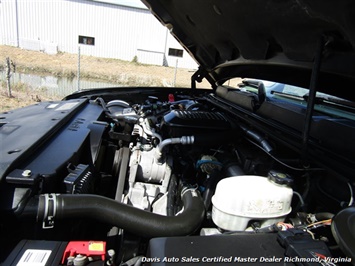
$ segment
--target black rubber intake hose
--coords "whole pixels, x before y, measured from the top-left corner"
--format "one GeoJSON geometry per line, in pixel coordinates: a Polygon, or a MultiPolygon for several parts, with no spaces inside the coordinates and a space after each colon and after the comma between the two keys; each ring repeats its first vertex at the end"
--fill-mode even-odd
{"type": "Polygon", "coordinates": [[[57,195],[53,194],[46,194],[39,197],[37,216],[37,222],[48,221],[51,227],[54,219],[68,219],[83,218],[92,219],[124,229],[134,234],[144,237],[153,237],[182,236],[191,234],[199,227],[204,218],[205,212],[204,204],[199,193],[193,190],[186,190],[182,196],[184,208],[182,212],[176,216],[164,216],[145,211],[113,200],[108,198],[96,195],[70,194],[57,195]]]}

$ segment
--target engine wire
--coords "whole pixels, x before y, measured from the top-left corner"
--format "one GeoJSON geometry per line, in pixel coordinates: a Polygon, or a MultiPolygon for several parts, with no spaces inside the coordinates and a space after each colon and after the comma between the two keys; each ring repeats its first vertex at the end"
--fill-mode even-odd
{"type": "Polygon", "coordinates": [[[318,221],[310,224],[305,227],[310,230],[311,229],[312,229],[322,226],[327,225],[331,225],[331,223],[332,219],[328,219],[326,220],[318,221]]]}
{"type": "Polygon", "coordinates": [[[254,145],[259,148],[263,151],[273,159],[284,166],[296,171],[324,171],[324,169],[322,168],[299,168],[291,166],[283,162],[282,161],[271,154],[262,147],[253,141],[249,139],[247,139],[248,141],[254,145]]]}
{"type": "Polygon", "coordinates": [[[304,200],[300,193],[296,192],[298,191],[293,191],[293,194],[297,196],[299,198],[301,205],[302,208],[305,204],[304,200]]]}
{"type": "Polygon", "coordinates": [[[331,224],[332,219],[328,219],[326,220],[318,221],[307,225],[304,229],[305,231],[311,235],[312,239],[315,239],[315,233],[311,231],[319,227],[332,225],[331,224]]]}
{"type": "Polygon", "coordinates": [[[283,222],[279,222],[276,224],[277,228],[278,228],[282,231],[285,231],[291,228],[293,228],[295,227],[291,224],[283,222]]]}

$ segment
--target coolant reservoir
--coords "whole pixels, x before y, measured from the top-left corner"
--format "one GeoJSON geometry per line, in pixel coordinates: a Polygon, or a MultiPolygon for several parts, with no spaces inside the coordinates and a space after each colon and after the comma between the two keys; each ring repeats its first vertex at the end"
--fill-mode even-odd
{"type": "Polygon", "coordinates": [[[260,221],[262,227],[284,220],[287,215],[291,212],[291,202],[293,194],[293,190],[288,186],[288,182],[285,182],[286,179],[279,178],[275,172],[271,172],[268,178],[260,176],[248,175],[238,176],[226,178],[218,182],[214,196],[212,198],[212,218],[214,223],[219,227],[225,230],[234,231],[241,231],[246,229],[250,220],[260,221]]]}

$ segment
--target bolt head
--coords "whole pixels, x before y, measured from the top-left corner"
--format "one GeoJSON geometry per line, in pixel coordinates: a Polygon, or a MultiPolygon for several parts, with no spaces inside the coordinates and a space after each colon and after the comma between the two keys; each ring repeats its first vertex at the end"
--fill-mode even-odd
{"type": "Polygon", "coordinates": [[[30,177],[32,174],[31,170],[25,170],[22,172],[22,176],[25,177],[30,177]]]}

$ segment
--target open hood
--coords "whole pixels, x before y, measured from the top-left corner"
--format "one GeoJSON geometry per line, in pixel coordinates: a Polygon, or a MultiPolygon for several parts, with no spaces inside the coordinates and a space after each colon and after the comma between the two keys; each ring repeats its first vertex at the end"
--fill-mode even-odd
{"type": "Polygon", "coordinates": [[[307,88],[310,83],[312,69],[318,53],[321,65],[319,73],[318,90],[327,93],[348,99],[354,100],[355,97],[349,87],[355,79],[355,2],[350,0],[333,1],[311,0],[224,1],[213,0],[209,1],[197,0],[193,1],[181,0],[172,1],[158,0],[143,0],[153,13],[171,32],[200,65],[202,74],[208,79],[213,86],[220,84],[232,77],[246,77],[270,80],[291,84],[307,88]]]}
{"type": "MultiPolygon", "coordinates": [[[[355,1],[249,0],[241,1],[203,0],[144,0],[146,4],[170,30],[201,66],[192,77],[191,88],[167,87],[127,87],[105,88],[76,92],[59,101],[41,101],[33,105],[0,114],[0,261],[0,265],[12,266],[23,265],[80,265],[84,266],[111,265],[200,265],[206,263],[235,265],[243,263],[282,265],[355,265],[355,100],[352,90],[355,79],[354,45],[355,41],[355,1]],[[193,89],[202,78],[206,78],[214,88],[193,89]]],[[[107,15],[116,7],[107,5],[107,15]]],[[[131,13],[131,9],[120,10],[120,14],[131,13]]],[[[97,9],[104,17],[103,7],[97,9]]]]}

